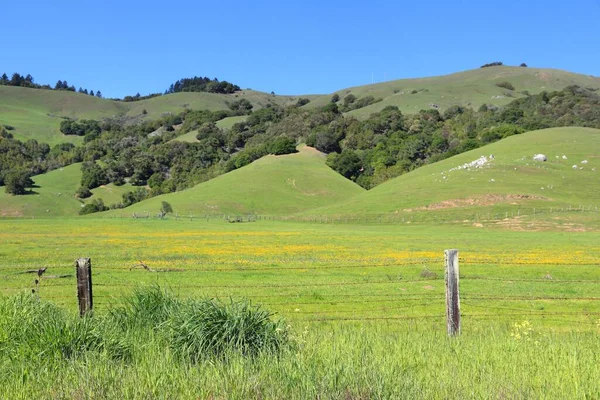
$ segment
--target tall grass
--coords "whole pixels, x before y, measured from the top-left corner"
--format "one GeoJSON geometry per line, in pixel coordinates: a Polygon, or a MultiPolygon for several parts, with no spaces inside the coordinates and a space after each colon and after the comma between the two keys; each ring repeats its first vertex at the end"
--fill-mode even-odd
{"type": "Polygon", "coordinates": [[[462,336],[453,340],[447,337],[442,323],[414,322],[407,324],[395,322],[297,325],[284,336],[274,336],[265,343],[280,339],[280,346],[251,347],[264,342],[266,333],[285,328],[262,311],[243,303],[220,303],[207,300],[180,300],[157,288],[138,292],[129,299],[128,305],[103,316],[96,316],[81,321],[49,304],[25,296],[0,300],[0,398],[163,398],[292,399],[489,398],[504,399],[527,398],[600,398],[600,327],[585,333],[559,333],[541,329],[535,322],[512,324],[489,323],[471,324],[466,320],[462,336]],[[117,357],[106,343],[106,336],[119,337],[130,357],[117,357]],[[88,341],[83,333],[99,332],[103,342],[88,341]],[[59,343],[76,350],[44,352],[46,340],[52,349],[60,349],[59,343]],[[64,331],[80,323],[78,330],[68,334],[64,331]],[[82,349],[81,342],[96,344],[82,349]],[[52,335],[64,335],[62,339],[52,339],[52,335]],[[20,356],[18,349],[30,349],[20,356]]]}

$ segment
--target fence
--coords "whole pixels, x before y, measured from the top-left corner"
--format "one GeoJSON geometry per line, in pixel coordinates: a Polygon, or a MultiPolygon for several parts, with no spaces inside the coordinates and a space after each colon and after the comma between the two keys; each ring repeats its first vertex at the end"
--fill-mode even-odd
{"type": "MultiPolygon", "coordinates": [[[[1,293],[15,293],[34,290],[41,297],[62,305],[75,307],[79,300],[79,310],[83,314],[93,306],[102,310],[119,303],[120,299],[142,284],[154,283],[190,295],[199,294],[218,297],[244,297],[273,309],[294,321],[332,323],[382,321],[430,321],[442,324],[445,318],[448,322],[448,332],[453,335],[460,331],[460,316],[467,321],[530,319],[563,324],[598,325],[600,318],[600,274],[597,279],[558,279],[548,274],[536,278],[513,276],[499,277],[474,275],[472,269],[479,265],[468,259],[461,259],[460,263],[468,271],[460,276],[460,303],[458,293],[458,271],[454,271],[455,287],[446,283],[446,299],[439,284],[444,281],[440,275],[425,268],[417,277],[408,280],[395,274],[401,271],[428,263],[442,264],[441,254],[439,259],[422,259],[409,262],[372,265],[327,265],[308,268],[300,266],[169,269],[94,268],[93,303],[91,293],[91,275],[79,274],[79,280],[71,265],[71,273],[53,275],[51,270],[0,269],[1,293]],[[287,274],[305,271],[316,271],[333,274],[342,269],[348,270],[353,279],[316,278],[313,273],[306,278],[281,281],[287,274]],[[361,277],[357,271],[376,269],[380,274],[377,278],[361,277]],[[241,274],[230,279],[224,278],[223,273],[241,274]],[[261,278],[257,281],[246,281],[253,274],[261,278]],[[90,291],[88,299],[86,290],[90,291]]],[[[448,282],[448,271],[459,259],[452,256],[446,259],[446,282],[448,282]]],[[[528,262],[528,267],[560,267],[560,264],[536,263],[528,262]]],[[[600,265],[593,263],[573,263],[578,267],[589,269],[600,265]]],[[[511,266],[518,269],[519,262],[493,264],[500,267],[511,266]]],[[[89,267],[79,259],[77,271],[89,267]]]]}
{"type": "MultiPolygon", "coordinates": [[[[495,223],[510,219],[524,217],[533,217],[545,215],[560,215],[582,213],[588,213],[599,214],[598,205],[565,205],[549,207],[491,207],[488,211],[479,207],[475,212],[465,207],[448,208],[432,209],[422,207],[411,210],[401,210],[391,213],[363,214],[293,215],[287,216],[250,213],[240,214],[227,213],[215,214],[196,214],[189,212],[174,213],[165,217],[154,212],[146,211],[139,213],[114,213],[110,215],[98,214],[101,219],[133,219],[137,220],[166,219],[180,221],[187,221],[206,222],[220,220],[227,222],[236,223],[264,221],[282,221],[325,224],[390,224],[413,223],[452,223],[461,222],[478,223],[495,223]]],[[[19,217],[2,215],[2,219],[36,219],[57,218],[40,216],[34,217],[19,217]]]]}

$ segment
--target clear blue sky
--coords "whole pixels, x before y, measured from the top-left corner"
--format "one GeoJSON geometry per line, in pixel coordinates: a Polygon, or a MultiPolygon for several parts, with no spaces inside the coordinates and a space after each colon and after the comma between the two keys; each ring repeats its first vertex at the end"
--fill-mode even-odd
{"type": "Polygon", "coordinates": [[[372,73],[375,81],[444,74],[477,67],[484,63],[498,60],[511,65],[526,62],[531,66],[556,68],[600,76],[600,0],[438,1],[270,1],[252,2],[218,1],[210,2],[196,1],[78,0],[3,2],[0,11],[0,72],[32,74],[37,82],[54,84],[58,79],[67,79],[69,84],[102,91],[105,97],[121,97],[128,94],[162,92],[176,79],[197,75],[227,80],[243,87],[281,94],[327,93],[346,87],[371,83],[372,73]]]}

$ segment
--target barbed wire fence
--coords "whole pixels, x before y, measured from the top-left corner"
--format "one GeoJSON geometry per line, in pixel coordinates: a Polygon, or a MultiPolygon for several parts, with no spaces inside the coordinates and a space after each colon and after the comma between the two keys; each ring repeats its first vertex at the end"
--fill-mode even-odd
{"type": "MultiPolygon", "coordinates": [[[[167,269],[152,271],[119,267],[94,267],[94,305],[101,309],[108,309],[119,304],[120,300],[142,285],[138,278],[152,276],[154,283],[168,289],[175,289],[190,294],[217,297],[233,293],[259,304],[274,308],[292,321],[341,323],[345,322],[445,320],[445,296],[439,292],[425,293],[378,293],[375,288],[398,289],[407,284],[433,284],[443,282],[443,277],[436,276],[405,279],[395,274],[404,268],[441,261],[433,258],[422,258],[405,262],[347,265],[248,267],[167,269]],[[269,282],[267,277],[260,283],[215,283],[203,278],[201,273],[220,274],[231,272],[270,272],[281,279],[277,274],[301,270],[316,271],[383,268],[391,272],[386,277],[349,279],[331,282],[269,282]],[[173,272],[193,273],[195,282],[180,283],[169,278],[173,272]],[[309,290],[349,288],[349,292],[323,292],[315,298],[309,290]],[[268,293],[268,290],[284,290],[280,293],[268,293]]],[[[544,321],[588,325],[598,325],[600,318],[600,296],[566,295],[573,286],[589,285],[600,290],[600,279],[558,279],[551,276],[531,277],[489,277],[464,274],[459,277],[462,284],[481,281],[543,285],[551,285],[555,294],[506,293],[498,292],[481,293],[461,290],[462,317],[468,320],[483,320],[515,318],[526,319],[530,318],[544,321]],[[556,311],[532,308],[537,303],[572,306],[580,302],[592,305],[585,308],[575,307],[571,310],[556,311]]],[[[61,306],[76,306],[77,280],[74,272],[57,274],[50,269],[62,272],[69,267],[52,267],[40,275],[38,270],[21,267],[0,267],[0,294],[15,294],[37,290],[40,297],[61,306]],[[33,283],[37,278],[41,282],[39,288],[33,283]]],[[[561,267],[562,263],[503,261],[490,264],[502,267],[524,265],[542,267],[550,265],[561,267]]],[[[598,263],[574,260],[571,266],[597,267],[598,263]]],[[[460,259],[461,265],[478,264],[482,262],[460,259]]]]}

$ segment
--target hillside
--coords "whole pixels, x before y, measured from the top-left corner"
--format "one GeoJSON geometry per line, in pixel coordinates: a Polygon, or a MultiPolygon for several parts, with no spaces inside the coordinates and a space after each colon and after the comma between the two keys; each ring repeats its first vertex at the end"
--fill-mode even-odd
{"type": "Polygon", "coordinates": [[[600,156],[597,150],[600,146],[600,130],[571,127],[540,130],[510,137],[500,141],[415,170],[409,173],[390,180],[369,191],[335,205],[310,211],[317,215],[354,215],[387,214],[401,215],[407,218],[426,218],[430,216],[461,219],[476,214],[494,214],[517,213],[517,208],[532,214],[534,206],[539,211],[559,208],[600,207],[600,156]],[[484,155],[489,160],[480,167],[461,167],[478,159],[484,155]],[[548,160],[544,162],[534,161],[533,156],[539,153],[546,155],[548,160]]]}
{"type": "Polygon", "coordinates": [[[176,93],[134,102],[122,102],[66,91],[46,90],[7,86],[0,86],[0,125],[10,125],[16,129],[12,132],[16,138],[22,140],[33,139],[52,145],[63,142],[80,143],[82,138],[75,136],[65,136],[59,130],[60,123],[64,117],[76,119],[91,119],[116,118],[128,124],[157,118],[166,113],[179,113],[186,109],[228,110],[226,103],[246,98],[258,109],[271,102],[283,105],[296,100],[295,96],[278,96],[251,90],[244,90],[232,95],[197,92],[176,93]]]}
{"type": "Polygon", "coordinates": [[[94,195],[82,202],[74,197],[75,192],[80,185],[81,177],[81,163],[76,163],[32,178],[35,184],[30,194],[18,196],[5,194],[4,187],[0,187],[0,216],[21,217],[60,217],[77,215],[83,204],[98,198],[102,198],[106,205],[122,201],[122,193],[132,190],[132,186],[128,184],[118,187],[111,184],[90,190],[94,195]]]}
{"type": "MultiPolygon", "coordinates": [[[[244,98],[248,100],[258,109],[272,102],[282,105],[295,103],[300,96],[311,100],[305,107],[309,108],[327,105],[333,94],[321,95],[280,96],[251,90],[243,90],[233,95],[206,93],[181,92],[134,102],[121,102],[65,91],[55,91],[6,86],[0,86],[0,124],[10,125],[16,128],[12,133],[19,139],[35,139],[52,145],[63,142],[79,143],[82,139],[74,136],[65,136],[58,130],[62,117],[85,119],[117,118],[127,123],[133,123],[157,118],[166,113],[178,113],[186,109],[198,110],[202,109],[215,110],[227,109],[227,103],[244,98]]],[[[517,98],[525,96],[524,91],[534,94],[543,91],[560,90],[569,85],[575,84],[583,87],[600,89],[600,78],[552,69],[509,67],[492,67],[466,71],[437,77],[397,80],[349,88],[337,91],[342,105],[344,96],[352,94],[359,99],[370,95],[383,101],[347,113],[362,119],[390,105],[399,106],[404,113],[412,113],[435,106],[443,109],[456,104],[477,108],[482,104],[504,105],[517,98]],[[495,85],[502,82],[510,82],[515,88],[514,92],[495,85]]],[[[234,120],[223,122],[222,127],[230,127],[234,120]]]]}
{"type": "MultiPolygon", "coordinates": [[[[529,68],[501,66],[476,69],[437,77],[397,80],[349,88],[335,92],[340,96],[339,104],[343,104],[343,98],[351,93],[359,99],[369,95],[384,100],[348,113],[359,118],[364,118],[390,105],[397,106],[405,113],[411,113],[437,106],[442,110],[453,105],[462,105],[477,108],[483,104],[504,105],[517,98],[524,97],[523,90],[533,94],[548,91],[561,90],[570,85],[577,85],[588,88],[600,89],[600,78],[553,69],[529,68]],[[496,86],[496,83],[509,82],[515,87],[513,91],[496,86]]],[[[331,101],[332,93],[315,99],[305,107],[325,105],[331,101]]]]}
{"type": "Polygon", "coordinates": [[[256,213],[265,215],[285,215],[303,211],[329,204],[334,204],[363,192],[362,188],[339,175],[325,165],[324,156],[312,148],[301,147],[299,153],[282,156],[266,156],[242,168],[218,177],[187,190],[155,197],[133,205],[123,210],[117,210],[113,213],[126,214],[148,212],[154,215],[160,209],[162,200],[169,202],[177,213],[184,215],[191,213],[196,215],[209,214],[237,214],[256,213]]]}

